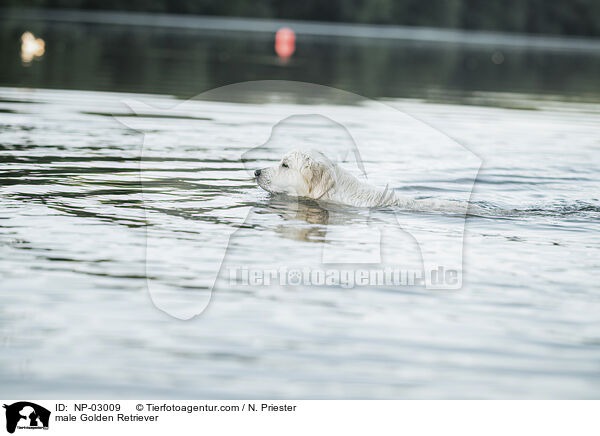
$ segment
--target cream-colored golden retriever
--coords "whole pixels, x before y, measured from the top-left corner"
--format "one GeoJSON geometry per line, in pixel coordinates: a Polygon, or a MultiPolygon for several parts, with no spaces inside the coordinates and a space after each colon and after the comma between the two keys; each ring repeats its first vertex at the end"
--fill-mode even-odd
{"type": "Polygon", "coordinates": [[[361,181],[339,166],[331,161],[321,152],[314,150],[295,149],[285,155],[281,161],[275,166],[254,171],[258,185],[266,191],[276,194],[284,194],[318,200],[328,201],[361,207],[377,207],[403,204],[407,201],[401,200],[394,192],[386,189],[379,189],[361,181]]]}
{"type": "Polygon", "coordinates": [[[415,210],[435,210],[453,213],[465,213],[467,209],[467,203],[432,199],[418,200],[402,197],[392,190],[374,187],[358,179],[350,173],[331,161],[321,152],[308,149],[294,149],[286,154],[276,166],[256,170],[254,174],[258,185],[265,190],[274,194],[284,194],[316,200],[328,201],[358,207],[376,207],[395,206],[415,210]]]}

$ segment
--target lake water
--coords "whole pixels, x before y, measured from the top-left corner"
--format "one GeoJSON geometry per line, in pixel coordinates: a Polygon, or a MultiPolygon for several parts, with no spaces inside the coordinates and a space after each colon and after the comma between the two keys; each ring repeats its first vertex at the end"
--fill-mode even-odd
{"type": "Polygon", "coordinates": [[[139,398],[597,398],[600,391],[600,220],[600,105],[597,101],[598,56],[560,53],[516,53],[512,73],[489,72],[498,65],[491,63],[468,84],[461,74],[444,84],[434,60],[441,53],[454,58],[456,71],[472,71],[471,56],[481,65],[495,50],[399,47],[406,59],[422,60],[402,73],[414,81],[397,80],[384,65],[365,78],[358,70],[371,72],[372,58],[352,62],[354,52],[389,59],[398,47],[316,41],[318,53],[349,53],[347,62],[334,57],[329,66],[349,69],[321,76],[321,61],[313,72],[301,49],[292,64],[280,66],[259,41],[162,34],[143,39],[136,30],[123,46],[111,39],[122,33],[81,26],[41,27],[49,47],[45,58],[23,67],[10,43],[24,26],[14,24],[1,41],[11,60],[0,74],[0,169],[2,182],[0,216],[0,279],[0,384],[5,397],[63,398],[139,398]],[[252,170],[274,164],[293,146],[316,147],[360,177],[409,197],[472,201],[481,211],[465,219],[454,211],[366,210],[272,196],[255,186],[252,170]],[[383,263],[418,269],[425,258],[462,268],[461,288],[432,290],[422,285],[247,285],[231,280],[228,268],[322,267],[325,255],[336,256],[338,268],[366,268],[383,263]],[[317,87],[269,82],[227,88],[186,100],[212,87],[249,79],[310,80],[313,74],[323,79],[315,81],[380,99],[384,104],[317,87]],[[160,45],[181,47],[181,38],[209,46],[204,64],[195,50],[190,62],[180,51],[160,50],[160,45]],[[160,41],[138,59],[127,57],[133,41],[160,41]],[[87,59],[68,51],[87,36],[92,41],[87,59]],[[209,55],[226,42],[230,54],[214,59],[209,55]],[[542,59],[543,67],[530,67],[525,59],[542,59]],[[73,72],[60,66],[75,55],[73,72]],[[65,37],[72,30],[79,32],[75,40],[65,37]]]}

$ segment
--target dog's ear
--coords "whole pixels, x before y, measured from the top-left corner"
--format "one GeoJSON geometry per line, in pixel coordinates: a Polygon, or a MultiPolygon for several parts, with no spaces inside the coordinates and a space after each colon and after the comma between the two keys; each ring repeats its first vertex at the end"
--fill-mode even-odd
{"type": "Polygon", "coordinates": [[[315,199],[319,199],[329,191],[335,185],[335,175],[331,166],[326,163],[320,162],[309,157],[307,158],[301,171],[301,173],[305,180],[308,186],[308,197],[315,199]]]}

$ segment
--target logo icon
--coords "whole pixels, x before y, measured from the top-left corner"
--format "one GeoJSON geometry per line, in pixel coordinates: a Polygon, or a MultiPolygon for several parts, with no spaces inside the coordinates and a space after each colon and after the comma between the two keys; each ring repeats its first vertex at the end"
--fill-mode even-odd
{"type": "Polygon", "coordinates": [[[43,407],[31,402],[21,401],[23,402],[17,402],[10,405],[2,405],[6,410],[6,428],[9,433],[14,433],[16,429],[48,429],[51,412],[43,407]]]}

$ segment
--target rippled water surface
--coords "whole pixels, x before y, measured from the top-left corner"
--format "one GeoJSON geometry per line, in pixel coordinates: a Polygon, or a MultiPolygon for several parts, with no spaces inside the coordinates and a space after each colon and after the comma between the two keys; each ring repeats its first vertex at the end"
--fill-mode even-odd
{"type": "Polygon", "coordinates": [[[379,114],[376,104],[313,103],[274,98],[239,103],[199,100],[184,103],[169,96],[75,91],[0,88],[0,253],[1,300],[0,311],[0,383],[5,396],[78,397],[467,398],[597,398],[600,391],[600,223],[600,105],[568,103],[519,95],[495,95],[510,108],[427,103],[419,100],[390,100],[388,105],[400,110],[402,124],[379,114]],[[263,269],[275,265],[320,265],[323,248],[369,257],[375,228],[382,232],[381,256],[416,268],[427,251],[454,261],[463,218],[452,213],[353,209],[271,196],[254,185],[252,169],[275,164],[286,149],[296,146],[318,147],[360,177],[347,132],[328,119],[349,119],[347,128],[366,140],[360,150],[369,181],[409,197],[453,200],[468,199],[476,175],[472,199],[485,212],[466,218],[462,289],[433,291],[422,286],[239,286],[228,283],[227,264],[263,269]],[[188,316],[198,309],[203,314],[184,322],[163,311],[188,316]],[[211,299],[211,288],[224,255],[225,263],[211,299]],[[287,120],[272,132],[273,125],[291,114],[303,115],[287,120]],[[417,236],[420,247],[405,232],[417,236]]]}

